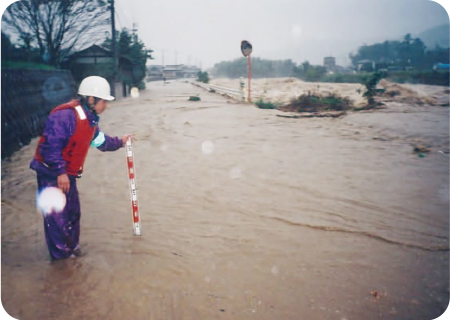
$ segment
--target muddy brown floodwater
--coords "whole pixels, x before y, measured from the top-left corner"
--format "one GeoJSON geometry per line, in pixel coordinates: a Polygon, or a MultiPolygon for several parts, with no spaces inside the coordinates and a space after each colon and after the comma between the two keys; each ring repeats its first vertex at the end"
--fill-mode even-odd
{"type": "Polygon", "coordinates": [[[2,163],[2,286],[1,297],[4,309],[17,319],[316,319],[366,319],[435,319],[447,309],[449,297],[449,202],[448,107],[389,104],[386,110],[353,114],[338,119],[324,118],[298,119],[276,117],[281,111],[259,109],[251,105],[241,104],[182,81],[162,82],[149,83],[139,98],[113,102],[102,116],[101,129],[111,135],[133,134],[136,140],[134,146],[143,236],[133,236],[124,149],[109,154],[90,150],[83,178],[78,180],[82,209],[80,244],[85,256],[51,263],[45,243],[42,218],[35,208],[36,177],[28,167],[38,139],[2,163]],[[412,152],[412,143],[418,139],[432,144],[431,151],[422,158],[412,152]],[[187,101],[189,97],[198,94],[202,101],[187,101]]]}

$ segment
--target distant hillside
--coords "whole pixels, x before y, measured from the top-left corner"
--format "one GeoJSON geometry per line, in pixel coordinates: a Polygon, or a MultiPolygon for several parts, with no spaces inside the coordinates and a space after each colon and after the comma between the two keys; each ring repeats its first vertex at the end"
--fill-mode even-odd
{"type": "Polygon", "coordinates": [[[425,44],[428,49],[434,49],[437,43],[440,47],[446,48],[450,47],[449,43],[450,39],[450,27],[449,23],[444,25],[438,26],[427,30],[417,35],[413,35],[413,38],[420,38],[425,44]]]}

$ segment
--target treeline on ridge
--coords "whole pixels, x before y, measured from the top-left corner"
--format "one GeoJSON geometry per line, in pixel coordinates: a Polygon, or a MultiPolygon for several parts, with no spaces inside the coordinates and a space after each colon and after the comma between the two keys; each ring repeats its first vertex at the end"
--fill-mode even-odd
{"type": "MultiPolygon", "coordinates": [[[[402,41],[388,41],[371,45],[364,45],[359,48],[356,54],[349,54],[352,65],[346,68],[338,67],[332,72],[322,65],[313,65],[306,61],[298,65],[291,60],[270,60],[252,56],[251,74],[253,78],[288,77],[295,77],[307,81],[362,83],[368,77],[367,72],[385,71],[388,79],[394,82],[420,83],[442,85],[449,85],[449,70],[438,72],[432,69],[435,64],[448,64],[450,55],[449,48],[443,48],[439,46],[429,49],[425,46],[420,38],[413,39],[408,33],[402,41]]],[[[215,64],[213,76],[232,78],[247,77],[247,58],[242,57],[231,61],[226,61],[215,64]]]]}

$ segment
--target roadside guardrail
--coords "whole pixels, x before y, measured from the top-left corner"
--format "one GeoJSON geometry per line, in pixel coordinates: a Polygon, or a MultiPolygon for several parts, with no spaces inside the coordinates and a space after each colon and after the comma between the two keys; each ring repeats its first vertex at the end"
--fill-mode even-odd
{"type": "MultiPolygon", "coordinates": [[[[229,88],[212,84],[208,84],[192,82],[192,84],[193,84],[207,90],[211,92],[215,92],[229,97],[235,100],[244,102],[248,102],[247,99],[247,92],[245,88],[246,87],[241,87],[241,89],[237,89],[229,88]]],[[[252,94],[253,98],[259,97],[252,94]]]]}
{"type": "Polygon", "coordinates": [[[220,86],[211,84],[209,84],[209,91],[211,91],[213,90],[219,93],[226,94],[231,96],[235,99],[241,101],[245,101],[245,99],[244,90],[234,89],[220,86]]]}

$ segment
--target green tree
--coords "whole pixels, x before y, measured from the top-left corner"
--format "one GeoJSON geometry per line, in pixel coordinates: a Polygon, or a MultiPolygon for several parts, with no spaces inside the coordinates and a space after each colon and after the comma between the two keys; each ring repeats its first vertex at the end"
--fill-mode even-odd
{"type": "Polygon", "coordinates": [[[414,67],[421,69],[424,67],[424,59],[425,55],[426,47],[422,40],[419,38],[415,38],[417,39],[414,39],[411,45],[410,51],[410,55],[411,63],[414,67]]]}
{"type": "Polygon", "coordinates": [[[302,65],[302,69],[305,75],[311,67],[311,63],[310,65],[309,61],[306,61],[301,64],[302,65]]]}
{"type": "Polygon", "coordinates": [[[411,34],[407,33],[409,34],[405,35],[403,42],[401,44],[400,48],[400,52],[401,62],[403,67],[408,66],[411,64],[411,45],[412,41],[411,34]]]}
{"type": "Polygon", "coordinates": [[[209,83],[209,76],[207,72],[203,72],[199,71],[197,74],[197,81],[205,83],[209,83]]]}
{"type": "Polygon", "coordinates": [[[349,56],[353,64],[356,65],[358,61],[366,59],[374,61],[377,64],[383,64],[387,66],[395,66],[404,68],[408,66],[421,69],[428,66],[425,60],[426,52],[427,52],[426,47],[420,38],[413,39],[410,34],[404,36],[403,41],[386,41],[383,43],[374,44],[369,46],[365,45],[361,46],[356,54],[350,54],[349,56]]]}
{"type": "MultiPolygon", "coordinates": [[[[123,81],[127,84],[133,86],[139,86],[141,82],[145,77],[146,73],[146,67],[145,67],[147,59],[153,59],[151,55],[153,51],[146,48],[143,42],[139,39],[137,35],[130,34],[129,29],[123,28],[121,32],[116,31],[118,40],[116,44],[119,56],[125,57],[129,59],[133,62],[132,72],[131,75],[123,75],[123,81]]],[[[112,40],[109,38],[104,41],[103,46],[108,49],[112,50],[112,40]]]]}
{"type": "MultiPolygon", "coordinates": [[[[363,98],[364,97],[367,99],[369,108],[372,108],[376,106],[375,99],[374,97],[384,92],[386,90],[384,89],[377,89],[376,87],[381,79],[385,77],[385,74],[380,72],[375,72],[361,84],[365,85],[366,90],[363,94],[363,98]]],[[[357,89],[358,93],[362,93],[360,89],[357,89]]]]}

